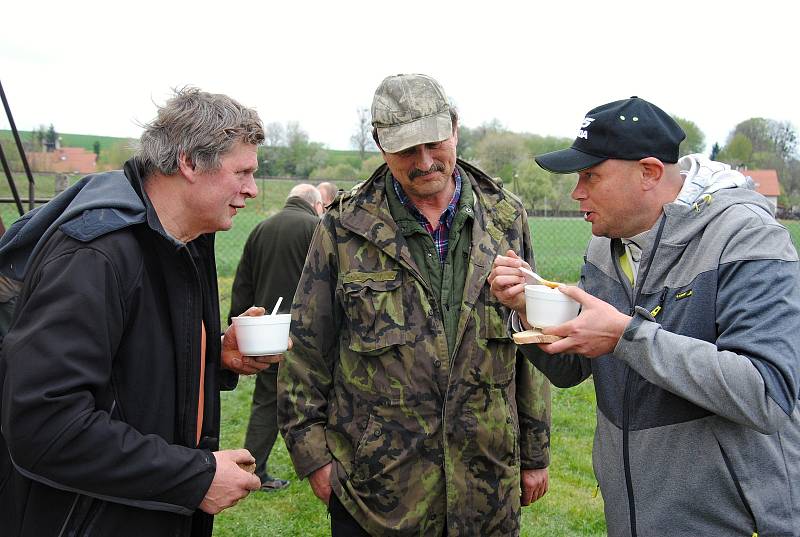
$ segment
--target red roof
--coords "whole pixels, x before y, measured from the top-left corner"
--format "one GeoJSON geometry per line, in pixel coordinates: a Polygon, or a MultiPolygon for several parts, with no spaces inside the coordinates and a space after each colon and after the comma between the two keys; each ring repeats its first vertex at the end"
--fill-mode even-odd
{"type": "Polygon", "coordinates": [[[741,173],[746,176],[750,176],[756,184],[756,191],[767,197],[773,196],[776,197],[780,195],[780,186],[778,178],[777,171],[773,169],[766,169],[764,170],[741,170],[741,173]]]}
{"type": "Polygon", "coordinates": [[[32,171],[45,172],[70,173],[92,173],[96,171],[96,154],[83,148],[69,147],[64,147],[51,152],[32,152],[27,154],[32,171]]]}

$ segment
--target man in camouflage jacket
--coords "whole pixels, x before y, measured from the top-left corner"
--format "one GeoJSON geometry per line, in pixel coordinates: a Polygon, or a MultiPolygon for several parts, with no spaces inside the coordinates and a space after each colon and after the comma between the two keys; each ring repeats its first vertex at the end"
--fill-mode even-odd
{"type": "Polygon", "coordinates": [[[494,298],[486,281],[496,255],[511,249],[533,262],[527,216],[519,201],[475,167],[455,158],[457,120],[437,82],[422,75],[400,75],[385,79],[376,93],[373,109],[374,134],[387,162],[363,183],[334,202],[315,234],[292,307],[293,348],[279,372],[279,423],[299,477],[308,477],[316,495],[329,505],[333,535],[386,535],[511,536],[519,534],[520,509],[546,492],[549,457],[549,384],[517,352],[505,329],[509,311],[494,298]],[[444,241],[423,227],[425,214],[449,232],[444,241]],[[402,127],[415,125],[410,134],[402,127]]]}

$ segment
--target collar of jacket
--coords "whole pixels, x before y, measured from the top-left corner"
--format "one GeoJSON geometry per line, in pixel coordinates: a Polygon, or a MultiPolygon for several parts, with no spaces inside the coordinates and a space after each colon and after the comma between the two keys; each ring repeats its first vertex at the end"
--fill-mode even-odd
{"type": "MultiPolygon", "coordinates": [[[[343,227],[368,239],[385,250],[389,255],[400,257],[396,238],[400,232],[390,213],[384,189],[388,166],[384,163],[371,176],[368,180],[360,184],[348,195],[341,198],[336,208],[340,214],[340,220],[343,227]]],[[[508,229],[512,226],[518,215],[518,209],[506,200],[507,193],[498,184],[477,168],[458,158],[462,179],[470,181],[473,192],[473,209],[477,224],[482,232],[489,234],[493,240],[499,242],[508,229]]]]}
{"type": "Polygon", "coordinates": [[[19,280],[23,280],[29,262],[57,229],[79,241],[87,242],[110,232],[145,221],[145,207],[141,198],[133,189],[130,181],[121,170],[87,175],[49,202],[27,213],[13,224],[0,241],[0,269],[5,275],[19,280]]]}
{"type": "Polygon", "coordinates": [[[292,196],[287,199],[283,209],[297,209],[314,216],[319,217],[312,205],[305,200],[297,196],[292,196]]]}
{"type": "MultiPolygon", "coordinates": [[[[500,246],[504,238],[521,214],[522,206],[495,182],[477,168],[459,159],[457,163],[460,167],[462,179],[470,181],[473,193],[473,220],[471,253],[463,295],[463,304],[475,304],[496,257],[500,253],[500,246]]],[[[423,281],[400,229],[391,216],[384,189],[388,168],[385,164],[376,170],[368,180],[356,186],[349,194],[342,197],[331,209],[338,213],[342,227],[365,238],[388,255],[411,269],[423,281]]],[[[470,313],[470,308],[461,308],[456,348],[470,313]]]]}
{"type": "Polygon", "coordinates": [[[185,244],[167,233],[163,226],[151,201],[144,188],[144,170],[139,160],[134,157],[127,161],[124,166],[123,170],[133,189],[141,200],[145,208],[146,220],[149,227],[178,249],[186,245],[185,244]]]}

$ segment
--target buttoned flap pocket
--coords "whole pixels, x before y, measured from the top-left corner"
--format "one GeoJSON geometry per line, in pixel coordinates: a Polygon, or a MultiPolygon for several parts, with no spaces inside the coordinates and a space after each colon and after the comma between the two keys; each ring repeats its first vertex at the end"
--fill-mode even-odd
{"type": "Polygon", "coordinates": [[[349,322],[349,329],[344,336],[349,338],[349,349],[362,354],[379,354],[392,346],[405,344],[405,329],[406,325],[403,298],[403,277],[400,271],[389,270],[378,272],[351,272],[344,275],[343,281],[345,309],[349,322]]]}

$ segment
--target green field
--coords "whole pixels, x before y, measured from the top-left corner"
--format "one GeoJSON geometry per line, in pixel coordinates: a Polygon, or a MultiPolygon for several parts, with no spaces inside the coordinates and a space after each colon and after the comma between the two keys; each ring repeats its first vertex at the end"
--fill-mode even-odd
{"type": "MultiPolygon", "coordinates": [[[[89,151],[93,151],[95,141],[99,142],[101,150],[111,147],[116,144],[121,143],[130,143],[135,139],[129,138],[77,134],[59,133],[62,147],[81,147],[89,151]]],[[[30,141],[32,136],[31,131],[19,131],[20,138],[24,141],[30,141]]],[[[0,130],[0,138],[11,140],[13,139],[12,134],[10,130],[0,130]]]]}

